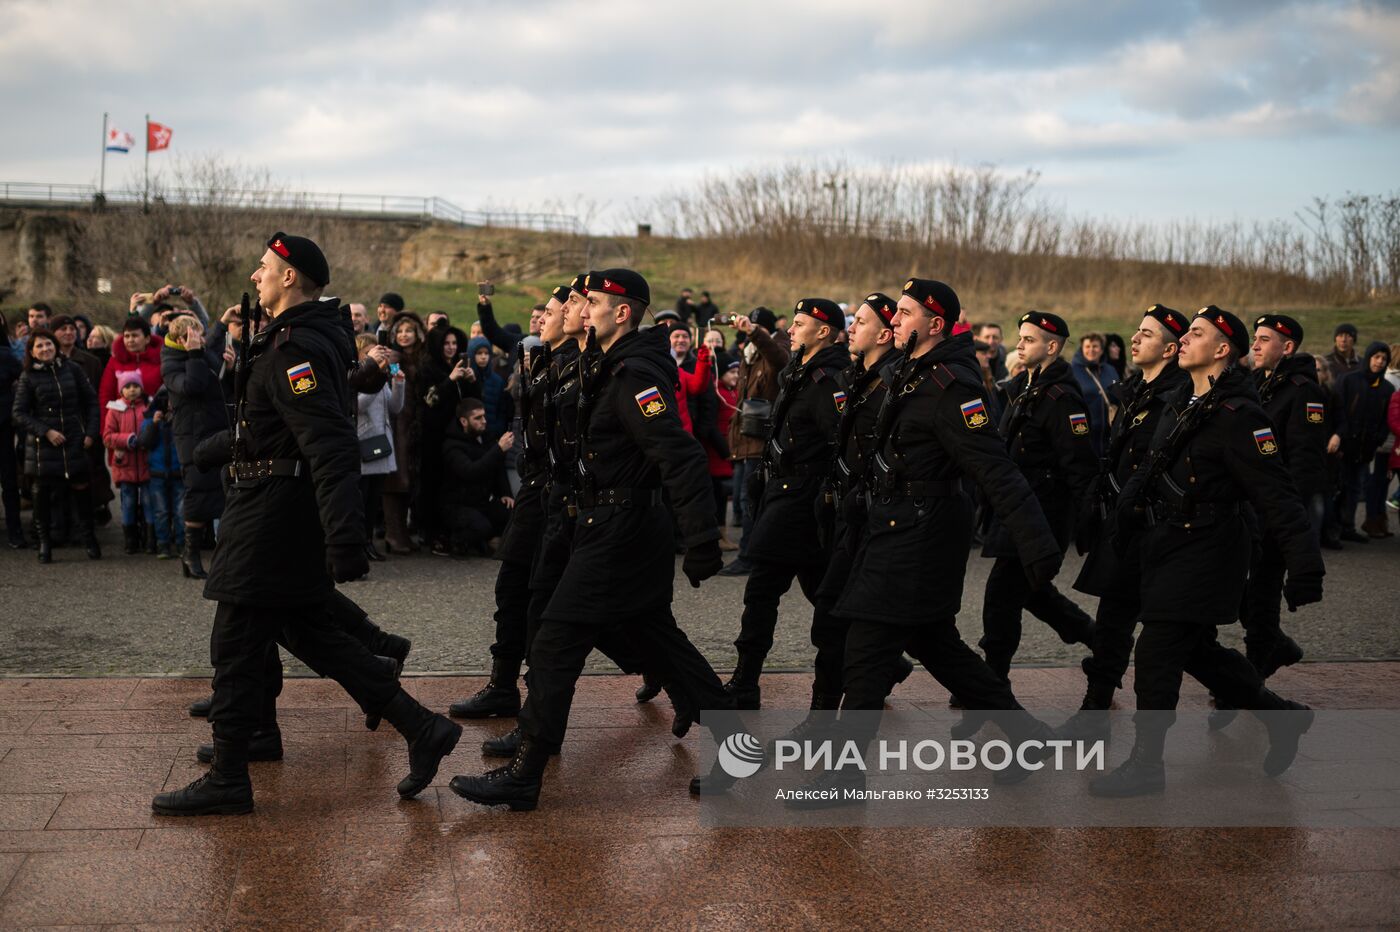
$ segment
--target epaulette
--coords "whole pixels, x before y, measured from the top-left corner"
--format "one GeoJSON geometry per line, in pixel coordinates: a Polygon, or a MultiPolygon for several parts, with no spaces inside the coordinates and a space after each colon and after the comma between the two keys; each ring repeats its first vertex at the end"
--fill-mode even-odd
{"type": "Polygon", "coordinates": [[[842,370],[833,366],[824,366],[811,370],[810,374],[813,382],[818,383],[824,378],[832,374],[838,375],[842,370]]]}
{"type": "Polygon", "coordinates": [[[1046,388],[1045,392],[1048,397],[1056,400],[1066,394],[1066,390],[1063,385],[1057,383],[1049,386],[1046,388]]]}
{"type": "Polygon", "coordinates": [[[610,369],[609,372],[610,376],[615,376],[623,371],[627,365],[626,360],[617,361],[610,369]]]}
{"type": "Polygon", "coordinates": [[[938,384],[940,388],[945,390],[956,381],[956,374],[945,364],[940,363],[932,367],[929,371],[930,377],[938,384]]]}
{"type": "Polygon", "coordinates": [[[287,326],[278,331],[274,338],[273,343],[274,348],[280,347],[290,340],[293,328],[292,326],[287,326]]]}
{"type": "Polygon", "coordinates": [[[1300,386],[1306,385],[1310,380],[1308,379],[1300,373],[1295,373],[1290,376],[1290,381],[1294,384],[1300,386]]]}
{"type": "Polygon", "coordinates": [[[1237,411],[1237,403],[1232,400],[1223,400],[1219,406],[1228,411],[1233,412],[1237,411]]]}

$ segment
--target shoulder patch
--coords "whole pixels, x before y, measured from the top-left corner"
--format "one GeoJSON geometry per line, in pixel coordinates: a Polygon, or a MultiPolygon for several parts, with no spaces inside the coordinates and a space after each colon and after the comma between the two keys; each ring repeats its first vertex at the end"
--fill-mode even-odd
{"type": "Polygon", "coordinates": [[[1089,426],[1086,414],[1082,413],[1071,413],[1068,417],[1072,433],[1076,435],[1083,435],[1089,433],[1089,426]]]}
{"type": "Polygon", "coordinates": [[[643,415],[648,418],[656,416],[666,411],[667,407],[658,387],[653,386],[637,393],[634,397],[643,415]]]}
{"type": "Polygon", "coordinates": [[[984,426],[990,421],[982,398],[976,398],[960,405],[959,409],[967,428],[976,430],[984,426]]]}
{"type": "Polygon", "coordinates": [[[300,363],[286,370],[286,374],[293,393],[298,394],[306,393],[315,389],[317,384],[315,376],[309,361],[300,363]]]}
{"type": "Polygon", "coordinates": [[[1274,455],[1278,450],[1278,445],[1272,427],[1266,427],[1253,431],[1252,434],[1258,450],[1262,455],[1274,455]]]}
{"type": "Polygon", "coordinates": [[[844,412],[846,406],[847,392],[839,390],[833,393],[833,401],[838,412],[844,412]]]}
{"type": "Polygon", "coordinates": [[[1306,419],[1309,423],[1320,424],[1324,422],[1324,404],[1320,402],[1306,402],[1306,419]]]}

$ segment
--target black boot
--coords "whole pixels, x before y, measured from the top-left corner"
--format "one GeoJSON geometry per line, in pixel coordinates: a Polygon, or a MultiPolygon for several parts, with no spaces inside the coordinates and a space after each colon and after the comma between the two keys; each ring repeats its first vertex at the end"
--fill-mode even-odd
{"type": "MultiPolygon", "coordinates": [[[[519,749],[522,738],[522,734],[518,725],[509,731],[499,736],[487,739],[482,743],[482,752],[485,757],[513,758],[519,749]]],[[[557,756],[560,752],[556,749],[551,751],[551,756],[557,756]]]]}
{"type": "MultiPolygon", "coordinates": [[[[1095,797],[1123,798],[1161,794],[1165,789],[1165,774],[1163,758],[1167,721],[1143,721],[1139,720],[1136,727],[1134,744],[1127,759],[1110,773],[1091,780],[1089,792],[1095,797]]],[[[1171,713],[1155,713],[1162,716],[1171,713]]]]}
{"type": "MultiPolygon", "coordinates": [[[[841,699],[840,693],[831,693],[824,684],[814,682],[808,716],[777,740],[800,742],[806,741],[818,741],[828,736],[836,721],[841,699]]],[[[770,745],[770,753],[775,746],[770,745]]]]}
{"type": "Polygon", "coordinates": [[[1277,777],[1288,769],[1296,757],[1300,738],[1310,729],[1315,717],[1314,712],[1305,704],[1283,699],[1266,688],[1261,688],[1259,699],[1255,704],[1255,713],[1263,721],[1269,734],[1270,746],[1263,763],[1264,772],[1271,777],[1277,777]]]}
{"type": "Polygon", "coordinates": [[[207,575],[202,564],[200,545],[200,535],[202,529],[186,527],[184,548],[181,557],[184,578],[207,579],[207,575]]]}
{"type": "Polygon", "coordinates": [[[148,555],[156,555],[158,552],[154,526],[146,525],[144,529],[144,552],[148,555]]]}
{"type": "Polygon", "coordinates": [[[50,564],[52,561],[52,545],[49,530],[47,524],[39,524],[37,532],[38,562],[42,564],[50,564]]]}
{"type": "MultiPolygon", "coordinates": [[[[248,745],[247,760],[253,762],[280,761],[284,757],[280,731],[275,725],[269,728],[261,728],[254,731],[248,745]]],[[[216,753],[216,744],[211,742],[198,746],[196,753],[197,760],[202,763],[212,763],[216,753]]]]}
{"type": "Polygon", "coordinates": [[[750,710],[759,710],[761,706],[760,676],[763,663],[762,659],[741,654],[737,660],[736,667],[729,681],[723,685],[724,690],[729,693],[734,702],[734,708],[741,711],[750,710]]]}
{"type": "Polygon", "coordinates": [[[689,697],[674,686],[666,686],[664,690],[673,707],[673,716],[671,731],[674,737],[678,739],[684,738],[694,724],[699,718],[699,709],[689,697]]]}
{"type": "Polygon", "coordinates": [[[530,811],[537,807],[543,775],[549,754],[528,738],[522,738],[517,751],[510,763],[477,776],[457,775],[449,782],[450,789],[459,796],[470,801],[487,806],[506,805],[513,811],[530,811]]]}
{"type": "Polygon", "coordinates": [[[1055,730],[1055,737],[1066,740],[1091,742],[1101,740],[1107,741],[1110,736],[1109,712],[1115,687],[1112,683],[1089,681],[1080,711],[1055,730]]]}
{"type": "Polygon", "coordinates": [[[398,783],[397,790],[403,799],[413,798],[431,783],[437,772],[441,761],[452,752],[461,736],[461,727],[424,707],[401,689],[380,713],[408,741],[410,774],[398,783]]]}
{"type": "Polygon", "coordinates": [[[1287,635],[1280,634],[1279,639],[1266,656],[1260,659],[1255,665],[1262,679],[1266,680],[1277,672],[1280,668],[1298,663],[1303,657],[1303,651],[1296,641],[1287,635]]]}
{"type": "Polygon", "coordinates": [[[208,718],[213,702],[212,692],[209,696],[197,700],[188,707],[189,716],[195,717],[208,718]]]}
{"type": "Polygon", "coordinates": [[[27,548],[29,544],[24,534],[22,526],[17,518],[7,524],[7,543],[10,549],[19,550],[27,548]]]}
{"type": "MultiPolygon", "coordinates": [[[[383,662],[390,675],[396,680],[400,679],[406,657],[411,644],[407,639],[391,635],[385,635],[384,639],[374,639],[379,642],[378,646],[389,649],[398,650],[397,646],[390,643],[389,639],[400,642],[404,645],[400,653],[393,655],[378,655],[378,659],[383,662]]],[[[368,730],[377,731],[383,717],[376,713],[367,713],[365,717],[365,725],[368,730]]],[[[378,651],[372,646],[371,650],[378,651]]]]}
{"type": "Polygon", "coordinates": [[[253,792],[247,769],[248,749],[246,742],[233,742],[215,738],[213,762],[207,773],[182,789],[156,795],[152,801],[152,810],[157,815],[178,816],[247,814],[253,810],[253,792]]]}
{"type": "Polygon", "coordinates": [[[517,683],[521,661],[493,658],[491,676],[487,684],[470,698],[451,705],[449,712],[452,717],[472,719],[495,717],[513,717],[519,714],[521,706],[521,697],[517,683]]]}
{"type": "Polygon", "coordinates": [[[897,660],[895,666],[890,692],[896,687],[903,682],[913,673],[915,665],[905,656],[901,654],[897,660]]]}
{"type": "Polygon", "coordinates": [[[386,558],[383,553],[378,550],[374,545],[372,541],[367,541],[364,548],[367,559],[373,562],[385,562],[386,558]]]}
{"type": "Polygon", "coordinates": [[[643,683],[635,692],[636,702],[640,704],[649,702],[659,694],[666,685],[657,675],[650,673],[643,673],[643,683]]]}
{"type": "Polygon", "coordinates": [[[82,495],[77,502],[74,511],[74,519],[87,556],[93,560],[101,559],[102,553],[95,532],[92,509],[81,499],[87,497],[82,495]]]}
{"type": "Polygon", "coordinates": [[[133,555],[137,553],[140,545],[139,538],[139,529],[134,525],[123,525],[124,553],[128,555],[133,555]]]}
{"type": "Polygon", "coordinates": [[[157,558],[161,560],[177,559],[178,554],[173,540],[168,540],[159,546],[157,554],[157,558]]]}

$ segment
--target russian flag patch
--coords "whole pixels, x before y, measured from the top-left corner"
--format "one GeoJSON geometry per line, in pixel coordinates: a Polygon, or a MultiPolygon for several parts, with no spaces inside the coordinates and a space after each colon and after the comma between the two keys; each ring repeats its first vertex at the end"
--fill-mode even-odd
{"type": "Polygon", "coordinates": [[[1069,415],[1069,421],[1071,428],[1073,434],[1078,435],[1088,434],[1089,428],[1087,417],[1084,413],[1074,413],[1069,415]]]}
{"type": "Polygon", "coordinates": [[[960,410],[966,425],[970,429],[977,429],[985,425],[989,420],[983,400],[979,398],[959,405],[960,410]]]}
{"type": "Polygon", "coordinates": [[[1253,438],[1260,453],[1264,455],[1271,455],[1277,453],[1278,447],[1272,427],[1267,427],[1253,431],[1253,438]]]}
{"type": "Polygon", "coordinates": [[[658,415],[666,410],[666,405],[658,387],[654,386],[638,393],[634,397],[643,415],[648,418],[658,415]]]}
{"type": "Polygon", "coordinates": [[[847,397],[847,393],[844,391],[837,391],[833,393],[833,401],[838,412],[844,412],[847,397]]]}
{"type": "Polygon", "coordinates": [[[1324,404],[1320,402],[1306,402],[1306,420],[1310,423],[1323,423],[1324,419],[1324,404]]]}
{"type": "Polygon", "coordinates": [[[287,378],[294,394],[306,393],[315,389],[317,383],[310,362],[303,362],[286,370],[287,378]]]}

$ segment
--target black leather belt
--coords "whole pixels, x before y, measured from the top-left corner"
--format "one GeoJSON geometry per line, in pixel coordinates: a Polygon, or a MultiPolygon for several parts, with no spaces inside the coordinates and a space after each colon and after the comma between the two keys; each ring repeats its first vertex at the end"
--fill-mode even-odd
{"type": "Polygon", "coordinates": [[[255,486],[266,480],[274,478],[295,478],[310,474],[309,464],[300,459],[270,459],[231,463],[227,468],[235,489],[255,486]]]}
{"type": "Polygon", "coordinates": [[[885,498],[900,497],[928,498],[939,497],[952,497],[961,494],[962,488],[960,480],[928,480],[897,483],[879,489],[879,494],[885,498]]]}
{"type": "Polygon", "coordinates": [[[826,474],[824,469],[819,473],[816,467],[808,464],[797,464],[772,471],[771,479],[807,478],[813,475],[826,474]]]}
{"type": "Polygon", "coordinates": [[[1240,504],[1236,502],[1209,502],[1195,503],[1188,507],[1179,507],[1160,501],[1153,504],[1149,510],[1156,523],[1164,523],[1186,529],[1206,527],[1225,519],[1240,514],[1240,504]]]}
{"type": "Polygon", "coordinates": [[[579,494],[577,506],[580,511],[603,506],[638,507],[651,507],[661,504],[663,500],[662,490],[658,488],[614,488],[597,490],[589,494],[579,494]]]}

